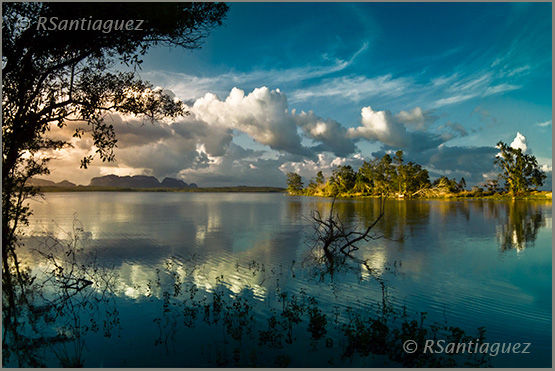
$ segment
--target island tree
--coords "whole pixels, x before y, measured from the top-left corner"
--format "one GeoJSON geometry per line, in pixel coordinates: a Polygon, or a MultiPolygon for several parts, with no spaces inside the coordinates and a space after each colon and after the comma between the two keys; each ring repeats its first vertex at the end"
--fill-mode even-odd
{"type": "Polygon", "coordinates": [[[321,186],[325,184],[325,178],[322,172],[323,171],[318,171],[317,175],[316,173],[316,177],[315,181],[316,185],[321,186]]]}
{"type": "Polygon", "coordinates": [[[484,187],[489,195],[496,193],[508,192],[513,196],[519,195],[541,186],[546,176],[540,169],[535,157],[500,142],[497,147],[501,150],[494,162],[503,170],[499,178],[505,181],[505,187],[500,187],[498,179],[491,179],[481,187],[474,186],[471,191],[467,191],[467,182],[463,176],[459,180],[442,175],[431,182],[428,171],[421,165],[411,161],[405,162],[403,151],[399,150],[393,156],[386,154],[379,158],[364,161],[359,169],[355,170],[349,165],[336,166],[326,183],[323,173],[319,171],[315,179],[311,180],[305,189],[300,189],[302,182],[295,182],[295,188],[289,188],[291,193],[333,197],[338,196],[359,196],[364,195],[401,198],[410,197],[461,197],[484,196],[484,187]]]}
{"type": "Polygon", "coordinates": [[[356,173],[350,165],[339,166],[333,170],[330,180],[332,182],[337,186],[337,191],[341,193],[345,193],[351,191],[355,184],[356,177],[356,173]]]}
{"type": "Polygon", "coordinates": [[[540,168],[535,156],[529,154],[523,153],[522,149],[518,148],[514,148],[501,141],[497,143],[497,147],[500,151],[494,162],[501,171],[499,176],[505,183],[505,187],[512,196],[520,195],[538,187],[543,185],[546,176],[540,168]]]}
{"type": "Polygon", "coordinates": [[[297,194],[301,194],[303,190],[303,184],[301,176],[299,174],[292,172],[291,172],[287,174],[287,191],[291,194],[295,195],[297,194]]]}

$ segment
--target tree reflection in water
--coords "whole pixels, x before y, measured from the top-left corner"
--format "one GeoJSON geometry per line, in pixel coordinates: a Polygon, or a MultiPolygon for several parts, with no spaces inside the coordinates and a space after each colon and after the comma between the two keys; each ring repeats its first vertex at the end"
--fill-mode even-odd
{"type": "Polygon", "coordinates": [[[117,271],[98,265],[95,257],[87,252],[83,245],[85,233],[78,221],[74,220],[73,230],[69,232],[67,241],[48,236],[39,248],[21,253],[21,261],[28,264],[12,270],[12,281],[17,283],[13,286],[3,285],[3,365],[16,365],[20,367],[45,367],[45,354],[53,353],[63,367],[84,367],[83,351],[87,333],[103,331],[104,337],[111,337],[113,329],[119,326],[118,312],[111,289],[117,278],[117,271]],[[10,301],[5,299],[11,296],[17,304],[15,311],[5,307],[10,301]]]}
{"type": "MultiPolygon", "coordinates": [[[[412,200],[408,201],[386,200],[384,210],[388,217],[382,218],[375,228],[378,234],[388,239],[393,239],[401,243],[419,228],[435,222],[431,218],[439,218],[444,223],[453,222],[455,215],[463,218],[470,228],[477,227],[471,232],[477,236],[485,225],[474,225],[485,222],[494,229],[499,248],[503,251],[514,250],[521,251],[527,247],[532,246],[540,229],[546,226],[546,219],[542,210],[546,206],[551,207],[551,201],[528,200],[412,200]],[[472,220],[473,215],[479,217],[477,221],[472,220]]],[[[378,199],[360,200],[337,200],[333,206],[341,220],[353,228],[357,228],[356,221],[368,224],[375,220],[380,213],[380,204],[378,199]]],[[[331,199],[329,203],[320,202],[313,205],[315,210],[322,215],[329,213],[331,199]]],[[[297,202],[295,213],[301,213],[301,209],[297,202]]]]}
{"type": "Polygon", "coordinates": [[[496,232],[498,242],[502,251],[506,251],[514,249],[519,252],[528,247],[533,245],[537,237],[538,232],[541,227],[545,227],[546,220],[539,203],[516,200],[511,202],[500,205],[505,211],[500,214],[504,215],[504,222],[498,225],[496,232]]]}
{"type": "Polygon", "coordinates": [[[159,314],[154,320],[158,328],[159,335],[154,341],[154,346],[163,346],[166,352],[170,353],[188,331],[202,330],[199,341],[208,341],[211,345],[210,349],[187,350],[192,354],[203,353],[203,360],[183,359],[183,366],[205,365],[226,366],[285,366],[298,364],[299,359],[310,353],[317,365],[327,364],[331,366],[352,365],[353,360],[362,360],[372,356],[372,365],[423,366],[453,366],[458,365],[481,366],[490,364],[485,354],[454,355],[450,354],[409,354],[402,351],[403,342],[410,339],[416,341],[423,348],[426,339],[441,338],[449,342],[484,341],[485,330],[481,327],[474,336],[467,335],[462,329],[443,323],[425,323],[426,313],[421,313],[418,319],[413,319],[404,309],[395,309],[387,296],[362,308],[321,303],[317,297],[302,289],[298,291],[288,291],[280,286],[281,279],[290,274],[290,270],[276,271],[270,275],[263,273],[255,263],[236,264],[235,268],[238,276],[248,271],[254,277],[272,282],[273,289],[262,301],[247,284],[239,293],[232,291],[224,276],[219,277],[210,290],[202,290],[193,277],[184,277],[178,272],[179,260],[166,263],[166,270],[158,271],[152,285],[160,288],[160,297],[149,297],[153,302],[159,305],[159,314]],[[170,276],[174,282],[170,285],[158,286],[170,276]]]}

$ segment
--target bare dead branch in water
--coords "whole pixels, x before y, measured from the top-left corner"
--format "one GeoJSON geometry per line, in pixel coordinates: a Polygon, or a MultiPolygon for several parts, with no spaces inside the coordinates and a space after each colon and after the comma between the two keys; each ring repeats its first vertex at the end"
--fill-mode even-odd
{"type": "Polygon", "coordinates": [[[371,268],[367,261],[357,257],[353,254],[359,250],[359,244],[363,242],[367,242],[381,238],[382,236],[371,233],[373,229],[384,216],[384,200],[380,198],[380,203],[379,214],[373,222],[366,227],[363,231],[349,230],[334,209],[336,199],[334,197],[328,216],[324,218],[319,211],[314,210],[311,215],[314,231],[312,251],[318,263],[323,263],[326,267],[324,274],[329,272],[330,276],[349,260],[355,262],[364,266],[372,277],[380,282],[382,281],[375,273],[375,269],[371,268]]]}

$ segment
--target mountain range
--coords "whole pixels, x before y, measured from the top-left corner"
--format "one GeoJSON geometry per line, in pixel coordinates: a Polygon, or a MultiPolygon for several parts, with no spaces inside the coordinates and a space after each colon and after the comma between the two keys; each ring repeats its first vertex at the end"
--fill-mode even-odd
{"type": "MultiPolygon", "coordinates": [[[[107,176],[96,177],[92,178],[88,186],[95,187],[131,188],[173,188],[177,189],[182,188],[197,188],[197,185],[193,183],[188,184],[178,179],[166,177],[160,183],[157,178],[153,176],[138,175],[134,176],[128,176],[106,175],[107,176]]],[[[43,179],[30,179],[27,184],[42,187],[76,187],[76,185],[66,180],[57,183],[55,182],[43,179]]]]}

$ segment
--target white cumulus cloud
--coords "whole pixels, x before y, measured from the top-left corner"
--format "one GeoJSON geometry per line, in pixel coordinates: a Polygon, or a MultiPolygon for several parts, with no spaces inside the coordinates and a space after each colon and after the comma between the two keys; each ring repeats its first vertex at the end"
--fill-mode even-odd
{"type": "Polygon", "coordinates": [[[409,152],[414,151],[419,151],[436,147],[445,142],[453,138],[454,134],[445,132],[441,133],[435,133],[426,130],[429,125],[437,119],[436,117],[418,107],[410,111],[402,111],[396,115],[392,115],[389,111],[378,111],[369,106],[361,108],[361,125],[357,127],[348,129],[348,136],[355,139],[365,139],[371,141],[378,141],[390,148],[403,149],[409,152]]]}
{"type": "Polygon", "coordinates": [[[301,139],[297,132],[297,126],[292,116],[287,109],[287,98],[278,89],[272,90],[266,87],[259,87],[246,96],[243,90],[234,87],[227,98],[222,101],[216,95],[209,93],[195,102],[191,110],[192,114],[200,120],[205,122],[209,125],[215,125],[237,130],[246,133],[259,143],[267,145],[272,149],[285,151],[300,155],[308,155],[309,151],[301,145],[301,139]]]}
{"type": "Polygon", "coordinates": [[[375,111],[369,106],[361,108],[361,126],[354,128],[349,128],[348,133],[352,138],[363,138],[371,140],[377,140],[387,145],[401,147],[406,145],[407,134],[405,126],[401,123],[393,118],[391,114],[387,111],[375,111]]]}
{"type": "Polygon", "coordinates": [[[510,145],[513,149],[520,149],[523,151],[521,152],[526,152],[527,148],[526,137],[519,132],[518,131],[514,139],[510,145]]]}

